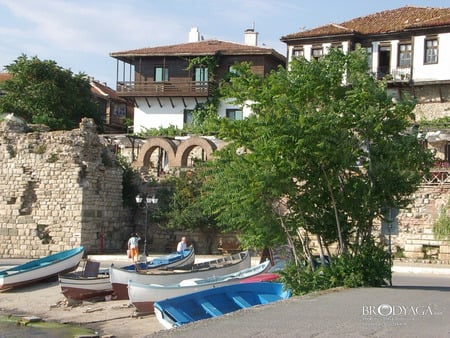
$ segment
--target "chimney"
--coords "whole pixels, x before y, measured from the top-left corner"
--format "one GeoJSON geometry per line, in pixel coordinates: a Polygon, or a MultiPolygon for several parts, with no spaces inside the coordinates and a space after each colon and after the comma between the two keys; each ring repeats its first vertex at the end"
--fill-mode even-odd
{"type": "Polygon", "coordinates": [[[198,30],[198,27],[192,27],[189,33],[189,42],[199,42],[200,40],[200,34],[198,30]]]}
{"type": "Polygon", "coordinates": [[[253,23],[253,28],[245,30],[244,35],[245,46],[246,45],[253,46],[257,46],[257,40],[258,34],[259,33],[255,32],[254,24],[253,23]]]}

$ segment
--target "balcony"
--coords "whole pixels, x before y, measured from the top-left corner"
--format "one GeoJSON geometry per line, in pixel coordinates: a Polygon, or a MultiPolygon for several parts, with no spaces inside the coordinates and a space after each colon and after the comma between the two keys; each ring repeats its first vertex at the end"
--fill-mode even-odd
{"type": "Polygon", "coordinates": [[[435,163],[434,167],[430,169],[430,171],[428,175],[424,176],[422,185],[446,185],[450,184],[450,165],[448,162],[444,161],[439,161],[435,163]]]}
{"type": "Polygon", "coordinates": [[[120,82],[117,83],[117,92],[119,96],[126,97],[141,97],[145,96],[156,97],[206,97],[210,96],[214,87],[214,84],[210,82],[194,81],[178,80],[163,82],[140,82],[136,81],[120,82]]]}
{"type": "Polygon", "coordinates": [[[377,74],[377,79],[382,80],[380,79],[384,79],[390,82],[407,82],[411,80],[411,69],[409,68],[397,68],[393,70],[390,70],[385,67],[379,67],[377,74]]]}

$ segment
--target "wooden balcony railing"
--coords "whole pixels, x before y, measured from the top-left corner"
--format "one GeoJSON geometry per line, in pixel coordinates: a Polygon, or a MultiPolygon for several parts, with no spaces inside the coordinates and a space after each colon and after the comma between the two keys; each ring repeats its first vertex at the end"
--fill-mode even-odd
{"type": "Polygon", "coordinates": [[[440,161],[436,163],[434,167],[430,169],[430,173],[423,178],[423,183],[421,184],[428,185],[444,185],[450,184],[450,165],[448,162],[444,161],[440,161]]]}
{"type": "Polygon", "coordinates": [[[176,96],[195,97],[206,97],[211,95],[214,84],[210,82],[188,81],[179,81],[157,82],[139,82],[135,81],[121,82],[117,82],[117,91],[118,95],[127,97],[134,96],[160,96],[172,97],[176,96]]]}

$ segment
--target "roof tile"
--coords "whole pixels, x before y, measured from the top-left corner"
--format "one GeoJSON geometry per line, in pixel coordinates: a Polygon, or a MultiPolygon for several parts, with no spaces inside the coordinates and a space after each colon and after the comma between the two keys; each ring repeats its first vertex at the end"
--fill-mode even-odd
{"type": "Polygon", "coordinates": [[[394,32],[399,32],[410,29],[430,27],[446,25],[450,25],[450,8],[438,8],[424,7],[407,6],[392,10],[387,10],[361,17],[355,18],[337,25],[330,24],[312,29],[287,35],[281,38],[282,41],[292,39],[328,35],[337,35],[352,32],[367,35],[394,32]],[[344,28],[340,30],[335,27],[340,27],[344,28]],[[347,32],[343,29],[347,29],[347,32]]]}

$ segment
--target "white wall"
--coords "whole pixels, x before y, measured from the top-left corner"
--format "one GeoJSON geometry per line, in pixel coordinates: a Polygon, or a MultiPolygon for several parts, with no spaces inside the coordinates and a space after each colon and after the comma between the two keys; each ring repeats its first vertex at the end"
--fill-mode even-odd
{"type": "MultiPolygon", "coordinates": [[[[162,108],[156,97],[147,97],[147,100],[143,98],[135,98],[138,106],[134,108],[134,132],[138,133],[146,129],[153,128],[168,127],[171,125],[175,126],[181,129],[184,123],[184,109],[194,109],[196,105],[196,101],[192,98],[184,98],[184,101],[179,97],[172,98],[173,106],[169,98],[162,97],[158,98],[161,103],[162,108]],[[184,103],[186,103],[186,108],[184,104],[184,103]]],[[[197,102],[205,102],[207,98],[199,98],[197,102]]]]}
{"type": "Polygon", "coordinates": [[[416,36],[414,39],[413,49],[414,47],[413,64],[413,81],[440,80],[450,80],[450,33],[438,34],[439,45],[438,50],[438,63],[436,64],[424,65],[424,52],[425,36],[416,36]]]}
{"type": "MultiPolygon", "coordinates": [[[[134,108],[134,132],[138,133],[151,128],[165,128],[172,125],[182,129],[184,124],[184,109],[194,109],[196,106],[196,101],[192,98],[184,98],[187,107],[185,107],[181,98],[177,97],[172,99],[174,106],[173,108],[169,98],[159,98],[162,105],[162,108],[157,99],[149,96],[146,101],[144,98],[138,98],[136,99],[138,106],[134,108]],[[150,104],[150,108],[147,102],[147,100],[150,104]]],[[[226,117],[226,109],[242,109],[239,105],[234,104],[229,100],[220,102],[218,109],[218,115],[223,118],[226,117]]],[[[248,106],[244,106],[242,110],[244,119],[252,113],[248,106]]],[[[207,98],[197,98],[198,103],[205,102],[207,98]]]]}
{"type": "Polygon", "coordinates": [[[247,118],[252,112],[249,106],[248,105],[244,105],[243,109],[239,105],[233,104],[231,99],[227,99],[229,100],[222,100],[218,108],[218,113],[219,117],[224,118],[226,117],[226,110],[229,109],[242,109],[243,115],[244,118],[247,118]]]}

